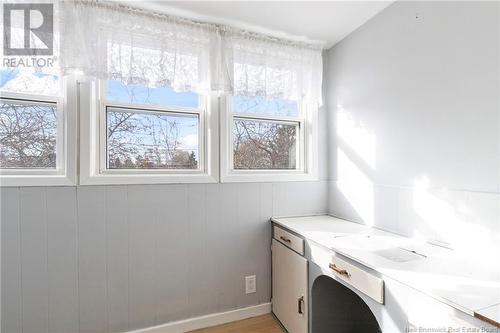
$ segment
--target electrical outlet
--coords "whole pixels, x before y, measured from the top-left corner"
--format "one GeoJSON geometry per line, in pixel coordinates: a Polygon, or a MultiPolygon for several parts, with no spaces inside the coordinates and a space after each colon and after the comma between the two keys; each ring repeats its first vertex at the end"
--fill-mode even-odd
{"type": "Polygon", "coordinates": [[[245,279],[245,292],[246,294],[255,293],[256,291],[256,276],[254,275],[250,276],[246,276],[245,279]]]}

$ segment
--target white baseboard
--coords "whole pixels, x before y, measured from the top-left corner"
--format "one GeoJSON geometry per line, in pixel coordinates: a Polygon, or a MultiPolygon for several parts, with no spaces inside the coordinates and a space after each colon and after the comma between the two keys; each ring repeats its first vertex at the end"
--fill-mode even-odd
{"type": "Polygon", "coordinates": [[[266,314],[271,312],[271,303],[264,303],[258,305],[239,309],[225,312],[211,314],[193,318],[168,323],[160,325],[137,330],[128,332],[129,333],[182,333],[194,330],[213,326],[262,315],[266,314]]]}

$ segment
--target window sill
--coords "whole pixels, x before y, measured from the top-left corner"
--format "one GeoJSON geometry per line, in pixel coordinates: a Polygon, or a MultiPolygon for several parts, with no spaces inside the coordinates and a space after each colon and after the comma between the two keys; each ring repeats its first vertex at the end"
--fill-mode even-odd
{"type": "Polygon", "coordinates": [[[0,175],[0,187],[7,187],[30,186],[73,186],[77,184],[71,177],[64,175],[4,175],[0,175]]]}
{"type": "Polygon", "coordinates": [[[80,176],[80,185],[116,185],[139,184],[174,184],[197,183],[218,183],[218,178],[205,174],[194,174],[190,175],[186,174],[143,174],[102,174],[85,177],[80,176]]]}

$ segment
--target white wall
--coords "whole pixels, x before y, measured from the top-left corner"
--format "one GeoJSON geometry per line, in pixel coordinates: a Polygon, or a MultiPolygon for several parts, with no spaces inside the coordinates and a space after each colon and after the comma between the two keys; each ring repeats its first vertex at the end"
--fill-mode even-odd
{"type": "Polygon", "coordinates": [[[350,218],[403,234],[451,243],[454,247],[480,250],[487,242],[499,244],[500,182],[499,134],[500,58],[500,2],[405,2],[394,3],[330,50],[326,58],[327,105],[330,111],[330,191],[329,210],[333,214],[350,218]]]}

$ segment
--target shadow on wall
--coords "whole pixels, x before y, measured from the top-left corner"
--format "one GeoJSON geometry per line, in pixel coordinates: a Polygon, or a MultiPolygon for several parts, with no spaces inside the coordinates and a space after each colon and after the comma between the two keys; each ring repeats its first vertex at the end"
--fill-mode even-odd
{"type": "Polygon", "coordinates": [[[436,188],[431,186],[430,178],[423,169],[421,174],[415,175],[412,186],[377,185],[377,161],[376,156],[377,134],[358,118],[337,104],[337,112],[335,120],[335,136],[333,141],[336,146],[331,148],[336,171],[331,187],[330,213],[334,215],[389,231],[465,251],[469,253],[484,253],[484,251],[495,251],[500,241],[500,232],[497,218],[500,208],[497,194],[452,190],[445,188],[436,188]]]}

